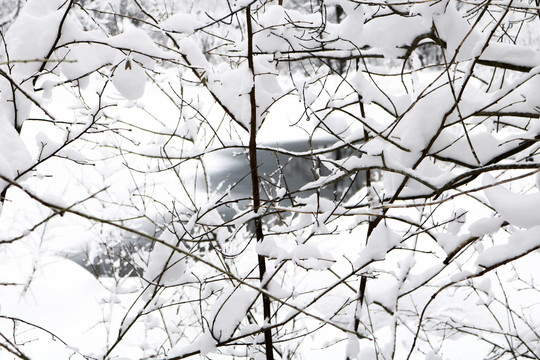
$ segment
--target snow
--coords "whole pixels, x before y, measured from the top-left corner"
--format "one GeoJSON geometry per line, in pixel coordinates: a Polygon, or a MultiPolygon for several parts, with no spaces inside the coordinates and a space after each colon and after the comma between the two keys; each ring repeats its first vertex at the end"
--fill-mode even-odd
{"type": "MultiPolygon", "coordinates": [[[[34,0],[29,2],[21,11],[21,13],[17,19],[10,27],[6,34],[6,45],[11,59],[22,60],[30,60],[43,59],[48,53],[57,36],[59,25],[65,10],[57,10],[51,7],[52,2],[34,0]]],[[[38,61],[16,64],[14,68],[18,76],[25,78],[32,75],[39,70],[42,63],[38,61]]]]}
{"type": "Polygon", "coordinates": [[[129,56],[117,63],[112,75],[112,81],[115,87],[121,95],[130,100],[134,100],[138,99],[144,95],[146,79],[145,70],[130,57],[129,56]]]}
{"type": "Polygon", "coordinates": [[[312,244],[301,244],[294,248],[291,254],[293,260],[300,266],[305,268],[322,270],[330,267],[333,263],[334,259],[332,259],[331,255],[323,253],[316,245],[312,244]]]}
{"type": "Polygon", "coordinates": [[[469,225],[468,232],[473,236],[479,236],[477,237],[497,232],[501,228],[501,224],[505,221],[501,218],[494,217],[496,218],[482,218],[469,225]]]}
{"type": "Polygon", "coordinates": [[[209,67],[209,64],[206,58],[202,52],[198,44],[190,37],[186,37],[179,41],[180,50],[187,58],[191,66],[193,66],[196,68],[205,69],[209,67]]]}
{"type": "Polygon", "coordinates": [[[201,27],[203,23],[199,21],[196,17],[191,14],[181,13],[180,12],[174,14],[159,24],[163,30],[167,31],[171,31],[178,32],[186,34],[192,34],[196,28],[201,27]]]}
{"type": "Polygon", "coordinates": [[[251,305],[255,298],[255,294],[253,291],[242,288],[236,288],[232,287],[224,290],[223,294],[219,297],[213,305],[208,321],[209,326],[212,333],[212,338],[222,341],[229,339],[245,317],[251,305]]]}
{"type": "Polygon", "coordinates": [[[401,241],[401,237],[386,226],[385,224],[381,223],[374,229],[369,241],[365,248],[361,252],[359,257],[356,261],[357,265],[368,263],[375,260],[383,260],[388,252],[395,247],[399,245],[401,241]]]}
{"type": "MultiPolygon", "coordinates": [[[[65,10],[58,10],[54,6],[55,1],[48,2],[30,1],[21,9],[18,17],[5,34],[4,40],[0,52],[0,59],[5,59],[8,55],[10,60],[23,61],[11,64],[9,70],[4,64],[3,69],[27,94],[31,89],[30,81],[24,81],[37,73],[43,64],[40,60],[46,57],[57,36],[59,26],[65,10]]],[[[22,126],[23,122],[29,115],[31,103],[29,99],[18,91],[15,95],[15,100],[13,97],[10,84],[4,77],[0,77],[0,118],[7,120],[19,130],[22,126]],[[16,105],[16,115],[14,111],[14,100],[16,105]]]]}
{"type": "MultiPolygon", "coordinates": [[[[31,167],[32,161],[31,157],[25,145],[20,138],[14,127],[4,119],[0,117],[0,175],[10,180],[14,180],[19,173],[26,170],[31,167]]],[[[0,193],[8,184],[5,179],[0,179],[0,193]]]]}
{"type": "Polygon", "coordinates": [[[273,236],[266,236],[262,242],[257,242],[256,247],[257,254],[266,256],[270,258],[273,258],[281,260],[282,259],[290,258],[289,252],[282,246],[277,244],[277,243],[273,236]]]}
{"type": "Polygon", "coordinates": [[[376,17],[365,23],[362,30],[363,39],[366,44],[381,52],[390,58],[396,58],[401,55],[405,55],[405,50],[400,48],[402,45],[409,44],[419,35],[429,32],[431,24],[426,24],[413,17],[401,17],[397,16],[388,18],[382,17],[376,17]]]}
{"type": "MultiPolygon", "coordinates": [[[[107,291],[88,272],[69,260],[50,258],[33,277],[30,289],[26,292],[22,292],[22,288],[15,289],[11,287],[0,287],[2,302],[2,315],[14,317],[46,329],[63,341],[67,342],[71,348],[78,349],[83,353],[95,352],[105,340],[102,326],[98,324],[103,316],[103,309],[96,299],[106,295],[107,291]]],[[[32,339],[26,351],[30,356],[45,355],[47,359],[57,358],[68,358],[73,351],[61,345],[51,336],[40,331],[38,327],[21,325],[27,329],[19,340],[24,341],[32,339]]],[[[3,262],[2,267],[2,273],[13,272],[13,264],[3,262]]],[[[3,327],[8,324],[3,320],[3,327]]]]}
{"type": "Polygon", "coordinates": [[[450,233],[442,233],[436,235],[437,241],[438,243],[447,254],[452,254],[455,249],[459,247],[463,240],[462,238],[454,234],[450,233]]]}
{"type": "Polygon", "coordinates": [[[529,46],[524,46],[515,44],[497,43],[491,42],[481,57],[481,59],[505,62],[516,65],[534,68],[540,65],[540,52],[529,46]]]}
{"type": "Polygon", "coordinates": [[[479,267],[484,268],[489,268],[496,265],[501,264],[522,256],[532,251],[540,248],[540,225],[535,225],[526,230],[516,232],[509,236],[507,244],[494,246],[487,249],[480,253],[476,262],[479,267]]]}
{"type": "Polygon", "coordinates": [[[302,12],[295,9],[288,9],[282,6],[276,4],[272,4],[266,7],[264,11],[257,20],[253,41],[255,48],[272,53],[278,53],[301,46],[299,39],[302,35],[293,25],[298,24],[305,27],[311,27],[316,28],[321,26],[321,17],[316,14],[308,12],[302,12]],[[300,33],[297,38],[296,33],[300,33]]]}
{"type": "Polygon", "coordinates": [[[348,359],[353,359],[358,358],[358,356],[360,352],[360,348],[359,339],[353,334],[349,334],[348,337],[346,351],[346,355],[348,359]]]}
{"type": "Polygon", "coordinates": [[[540,224],[540,214],[537,210],[540,203],[540,192],[536,192],[529,194],[516,194],[508,190],[502,185],[495,185],[495,179],[490,175],[486,174],[483,178],[483,182],[484,186],[490,186],[484,192],[489,202],[497,211],[503,219],[514,225],[525,228],[529,228],[540,224]]]}
{"type": "MultiPolygon", "coordinates": [[[[185,273],[187,268],[186,261],[186,255],[179,253],[172,248],[160,242],[156,242],[150,256],[148,266],[144,273],[143,278],[147,279],[150,283],[156,283],[170,285],[179,284],[185,273]]],[[[168,231],[161,235],[160,239],[174,247],[178,247],[184,251],[188,251],[185,247],[179,243],[178,236],[168,231]]]]}
{"type": "MultiPolygon", "coordinates": [[[[362,101],[366,104],[371,104],[373,100],[381,101],[385,102],[386,100],[381,92],[378,88],[374,86],[372,82],[367,79],[362,72],[356,72],[351,78],[351,83],[356,92],[362,97],[362,101]]],[[[377,123],[374,120],[373,123],[377,123]]]]}
{"type": "Polygon", "coordinates": [[[474,149],[476,155],[481,164],[486,163],[499,154],[504,152],[508,147],[507,139],[500,140],[480,127],[477,133],[469,134],[469,140],[463,133],[454,133],[453,135],[451,131],[443,131],[442,135],[434,146],[434,152],[443,157],[449,157],[471,165],[477,163],[472,151],[462,151],[463,148],[474,149]]]}
{"type": "MultiPolygon", "coordinates": [[[[475,56],[480,55],[476,45],[483,45],[484,40],[477,29],[473,29],[458,10],[454,4],[448,4],[445,9],[444,13],[435,16],[434,23],[437,32],[446,43],[446,47],[445,51],[447,55],[447,59],[451,59],[455,57],[456,61],[463,61],[471,59],[475,56]]],[[[439,6],[443,6],[444,2],[440,2],[439,6]]]]}
{"type": "Polygon", "coordinates": [[[401,136],[401,144],[406,148],[412,151],[417,152],[424,150],[429,142],[441,126],[441,121],[445,113],[449,110],[453,103],[453,97],[449,88],[446,87],[436,90],[428,96],[412,100],[415,105],[402,117],[392,135],[401,136]]]}
{"type": "Polygon", "coordinates": [[[202,356],[206,356],[206,355],[215,351],[216,349],[216,341],[210,332],[204,332],[199,338],[197,345],[202,356]]]}
{"type": "Polygon", "coordinates": [[[59,52],[59,56],[66,56],[67,61],[61,63],[60,67],[64,75],[69,79],[77,79],[107,64],[112,64],[115,58],[115,50],[106,46],[95,46],[91,44],[86,44],[82,43],[75,46],[69,46],[65,51],[59,52]]]}
{"type": "Polygon", "coordinates": [[[214,72],[207,73],[208,79],[207,85],[211,91],[213,91],[223,104],[232,112],[235,117],[245,128],[249,128],[251,116],[249,94],[253,86],[253,76],[246,63],[238,68],[234,69],[229,69],[223,66],[223,70],[218,69],[214,72]]]}
{"type": "Polygon", "coordinates": [[[144,30],[137,28],[130,28],[122,33],[112,37],[107,40],[107,43],[112,46],[117,48],[126,49],[134,53],[133,57],[137,60],[142,62],[147,61],[154,62],[148,58],[154,56],[152,57],[163,58],[161,57],[169,58],[168,54],[158,48],[156,44],[144,30]]]}
{"type": "Polygon", "coordinates": [[[351,6],[345,11],[347,15],[343,21],[339,25],[339,36],[345,40],[353,41],[351,42],[355,43],[361,41],[363,34],[363,27],[365,20],[364,14],[364,10],[362,6],[351,6]]]}

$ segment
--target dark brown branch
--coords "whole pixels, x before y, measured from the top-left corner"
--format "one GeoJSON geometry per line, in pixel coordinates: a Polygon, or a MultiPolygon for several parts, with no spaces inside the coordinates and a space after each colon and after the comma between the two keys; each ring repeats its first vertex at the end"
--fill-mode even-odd
{"type": "MultiPolygon", "coordinates": [[[[250,128],[249,153],[250,169],[252,186],[253,204],[254,212],[257,213],[260,209],[260,197],[259,178],[257,160],[257,142],[256,138],[258,127],[258,123],[255,80],[255,68],[253,58],[253,32],[251,20],[251,6],[247,6],[246,11],[247,35],[248,46],[247,51],[248,66],[251,72],[253,80],[253,86],[249,94],[251,111],[250,128]]],[[[272,335],[270,327],[264,330],[266,354],[266,360],[274,360],[273,351],[272,335]]],[[[264,255],[258,255],[259,274],[262,288],[265,289],[266,261],[264,255]]],[[[271,316],[270,301],[269,297],[263,293],[262,295],[263,305],[263,313],[265,321],[269,324],[271,316]]],[[[258,244],[263,241],[262,218],[257,216],[254,220],[255,224],[255,233],[258,244]]]]}

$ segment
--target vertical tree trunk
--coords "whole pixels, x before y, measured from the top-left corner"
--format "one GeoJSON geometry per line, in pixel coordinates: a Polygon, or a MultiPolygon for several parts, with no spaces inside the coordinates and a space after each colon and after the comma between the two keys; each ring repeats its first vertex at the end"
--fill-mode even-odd
{"type": "MultiPolygon", "coordinates": [[[[255,93],[256,89],[255,84],[255,72],[253,58],[253,33],[251,21],[251,8],[249,5],[246,10],[247,33],[248,47],[248,65],[253,77],[253,86],[250,92],[250,104],[251,108],[250,129],[249,154],[251,178],[252,184],[253,207],[255,212],[258,213],[260,209],[260,193],[256,146],[257,148],[256,138],[258,125],[257,106],[255,93]]],[[[273,360],[273,347],[271,329],[266,329],[264,332],[265,337],[266,357],[267,360],[273,360]]],[[[270,300],[267,295],[262,294],[263,304],[263,313],[266,324],[269,324],[271,315],[270,304],[270,300]]],[[[264,289],[264,276],[266,272],[266,264],[264,256],[258,254],[259,278],[264,289]]],[[[257,242],[262,242],[263,238],[262,223],[262,217],[255,217],[255,233],[257,242]]]]}
{"type": "MultiPolygon", "coordinates": [[[[354,326],[353,330],[358,332],[361,319],[362,310],[364,303],[367,281],[367,276],[361,276],[360,281],[357,298],[357,302],[356,309],[354,313],[354,326]]],[[[367,245],[372,232],[378,223],[372,219],[370,219],[366,235],[366,239],[365,244],[367,245]]],[[[369,190],[371,186],[371,178],[372,174],[369,168],[366,172],[366,188],[369,190]]],[[[361,116],[363,118],[365,118],[365,111],[361,96],[359,96],[359,100],[361,116]]],[[[369,138],[369,132],[364,127],[364,142],[367,142],[369,138]]],[[[358,63],[357,64],[357,71],[359,70],[358,63]]]]}
{"type": "MultiPolygon", "coordinates": [[[[339,59],[341,60],[336,60],[337,69],[336,70],[339,75],[344,74],[347,64],[347,60],[345,60],[339,59]]],[[[335,7],[336,21],[339,25],[343,19],[344,15],[344,11],[343,9],[340,5],[336,5],[335,7]]]]}

